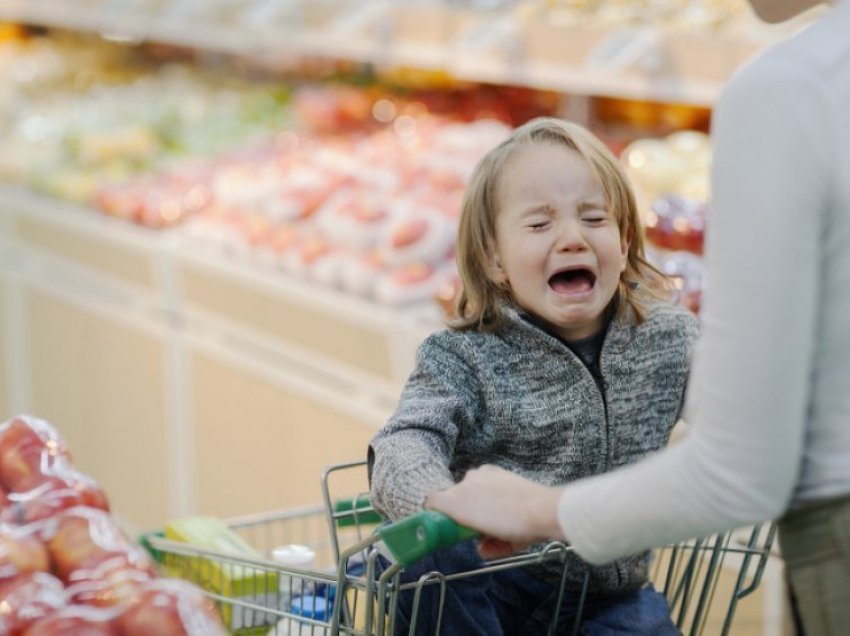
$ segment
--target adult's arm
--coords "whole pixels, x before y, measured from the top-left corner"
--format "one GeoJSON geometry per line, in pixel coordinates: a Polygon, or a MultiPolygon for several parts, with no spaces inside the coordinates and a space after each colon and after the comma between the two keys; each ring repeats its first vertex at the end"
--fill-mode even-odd
{"type": "Polygon", "coordinates": [[[604,562],[645,548],[776,517],[787,508],[801,466],[817,316],[821,212],[828,189],[830,144],[820,108],[824,89],[804,65],[769,55],[738,74],[723,93],[713,120],[715,148],[706,252],[707,288],[704,300],[702,337],[697,347],[688,398],[691,433],[680,443],[636,465],[566,487],[558,500],[557,515],[561,530],[579,554],[591,562],[604,562]]]}

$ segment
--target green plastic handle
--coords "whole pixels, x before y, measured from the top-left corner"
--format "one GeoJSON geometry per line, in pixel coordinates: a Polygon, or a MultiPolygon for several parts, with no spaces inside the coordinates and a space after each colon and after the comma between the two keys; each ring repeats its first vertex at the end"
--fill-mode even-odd
{"type": "Polygon", "coordinates": [[[425,510],[416,514],[380,528],[378,532],[381,539],[397,563],[406,567],[411,565],[439,549],[450,547],[462,541],[478,537],[478,532],[458,524],[442,513],[432,510],[425,510]]]}

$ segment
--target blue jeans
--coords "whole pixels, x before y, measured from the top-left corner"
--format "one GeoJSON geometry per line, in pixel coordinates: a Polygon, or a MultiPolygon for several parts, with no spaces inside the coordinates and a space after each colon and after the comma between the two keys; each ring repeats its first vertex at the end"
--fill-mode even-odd
{"type": "MultiPolygon", "coordinates": [[[[558,586],[535,576],[522,567],[457,579],[446,585],[439,634],[453,636],[546,635],[552,621],[557,600],[558,586]]],[[[636,591],[605,595],[587,595],[581,617],[581,626],[578,633],[584,636],[645,635],[660,636],[678,636],[679,632],[670,619],[668,605],[663,596],[649,586],[636,591]]],[[[403,583],[415,582],[425,573],[436,571],[446,574],[464,572],[480,567],[483,563],[477,553],[474,540],[434,554],[404,571],[401,578],[403,583]]],[[[414,631],[414,635],[436,634],[439,606],[440,584],[423,585],[414,631]]],[[[565,592],[557,623],[557,634],[573,634],[579,602],[579,593],[565,592]]],[[[394,634],[410,634],[415,589],[400,593],[396,616],[394,634]]],[[[382,557],[380,567],[387,567],[382,557]]]]}

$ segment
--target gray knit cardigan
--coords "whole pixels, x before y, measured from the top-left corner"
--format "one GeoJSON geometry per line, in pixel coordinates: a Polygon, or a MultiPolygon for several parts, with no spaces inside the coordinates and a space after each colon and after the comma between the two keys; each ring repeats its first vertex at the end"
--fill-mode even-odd
{"type": "MultiPolygon", "coordinates": [[[[450,486],[472,468],[489,462],[546,485],[560,485],[634,462],[665,445],[681,410],[693,345],[698,333],[698,322],[689,311],[660,302],[651,307],[646,320],[639,326],[628,309],[612,321],[604,338],[599,363],[601,378],[596,379],[578,357],[561,341],[506,307],[504,328],[495,333],[444,330],[427,337],[418,350],[417,363],[404,388],[397,411],[371,441],[372,466],[371,499],[377,509],[392,520],[420,511],[428,494],[450,486]]],[[[647,581],[648,554],[641,554],[595,568],[570,555],[568,578],[573,589],[590,569],[590,591],[604,593],[637,589],[647,581]]]]}

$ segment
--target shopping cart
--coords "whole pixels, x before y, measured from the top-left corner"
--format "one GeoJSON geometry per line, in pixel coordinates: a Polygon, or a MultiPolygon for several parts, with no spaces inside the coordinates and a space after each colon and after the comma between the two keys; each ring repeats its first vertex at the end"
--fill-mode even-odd
{"type": "MultiPolygon", "coordinates": [[[[340,474],[365,470],[365,461],[330,466],[322,475],[323,504],[230,519],[226,525],[257,552],[258,559],[203,548],[165,538],[163,532],[146,533],[142,538],[164,574],[196,582],[216,602],[230,631],[241,636],[294,634],[378,636],[393,633],[399,594],[408,592],[414,595],[410,634],[421,634],[416,628],[419,599],[426,586],[437,586],[440,603],[450,582],[508,569],[555,564],[562,568],[561,589],[566,581],[566,557],[571,548],[555,541],[534,552],[487,563],[478,569],[449,575],[433,572],[412,583],[400,583],[402,571],[423,556],[471,535],[438,513],[425,513],[394,524],[384,524],[362,492],[338,498],[331,484],[340,474]],[[286,544],[308,545],[316,554],[315,564],[308,569],[281,564],[268,557],[275,547],[286,544]],[[378,554],[390,557],[390,567],[378,567],[378,554]]],[[[753,592],[760,585],[775,537],[775,525],[766,523],[743,532],[727,533],[680,543],[655,551],[650,574],[657,590],[667,597],[673,620],[684,635],[729,634],[739,601],[753,592]]],[[[588,587],[586,578],[573,633],[580,633],[581,607],[588,587]]],[[[554,630],[560,608],[555,606],[549,633],[554,630]]]]}

